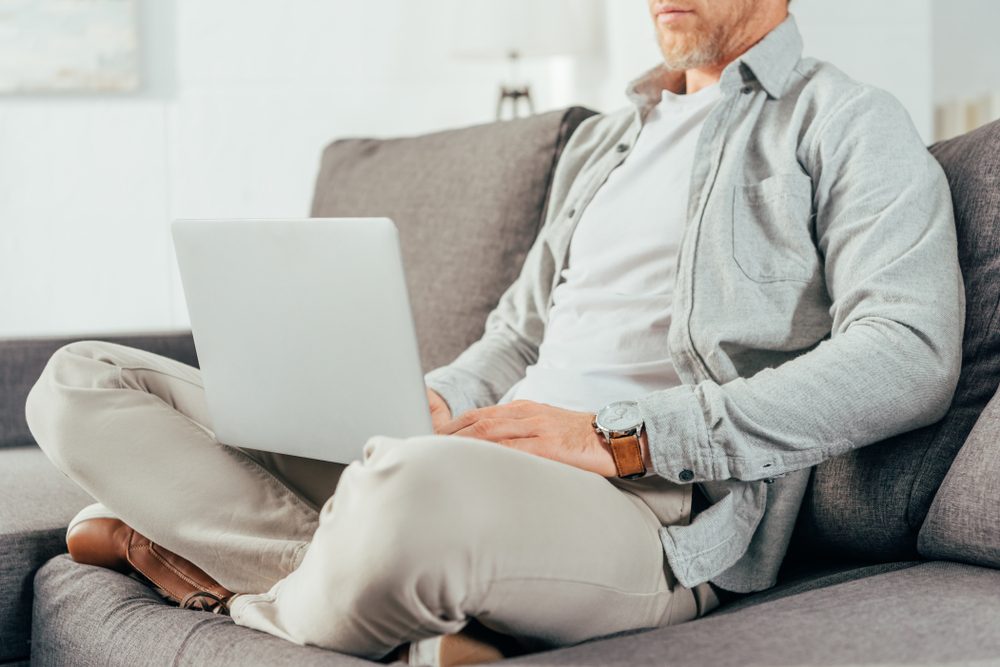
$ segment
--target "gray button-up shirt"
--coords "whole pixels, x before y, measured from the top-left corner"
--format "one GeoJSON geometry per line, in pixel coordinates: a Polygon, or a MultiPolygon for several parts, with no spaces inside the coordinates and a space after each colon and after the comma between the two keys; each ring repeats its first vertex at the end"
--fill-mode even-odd
{"type": "MultiPolygon", "coordinates": [[[[689,524],[661,528],[661,539],[669,565],[682,585],[690,587],[708,580],[731,591],[750,592],[772,586],[788,545],[812,466],[826,459],[940,419],[951,401],[960,368],[964,299],[950,194],[941,168],[925,148],[903,107],[889,94],[853,80],[831,65],[801,56],[802,40],[791,16],[722,72],[721,99],[705,122],[696,148],[686,226],[679,253],[668,347],[683,385],[654,392],[640,399],[655,473],[676,483],[698,483],[712,504],[689,524]]],[[[426,374],[427,385],[442,395],[454,414],[495,403],[537,358],[552,297],[578,216],[612,171],[627,157],[648,113],[672,76],[661,67],[650,71],[629,88],[634,107],[588,119],[576,130],[556,169],[547,218],[519,276],[487,319],[484,336],[450,364],[426,374]]]]}

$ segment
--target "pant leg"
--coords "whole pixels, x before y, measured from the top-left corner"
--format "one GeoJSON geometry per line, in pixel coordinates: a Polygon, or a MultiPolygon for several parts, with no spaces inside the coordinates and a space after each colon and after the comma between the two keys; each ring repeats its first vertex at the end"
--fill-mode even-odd
{"type": "Polygon", "coordinates": [[[199,369],[155,354],[108,342],[82,341],[66,345],[55,353],[27,397],[26,418],[37,443],[58,468],[123,520],[154,541],[194,562],[230,590],[248,592],[264,591],[296,568],[318,524],[317,509],[332,492],[343,466],[228,447],[217,442],[212,432],[199,369]]]}
{"type": "Polygon", "coordinates": [[[404,642],[459,631],[471,617],[496,630],[525,639],[537,646],[563,645],[614,632],[682,622],[700,613],[694,593],[678,584],[666,564],[658,533],[661,524],[656,515],[637,495],[621,490],[599,475],[483,441],[452,436],[426,436],[404,439],[374,437],[366,444],[364,461],[349,465],[335,494],[323,507],[313,542],[299,568],[265,594],[237,596],[231,608],[235,622],[299,642],[372,658],[380,657],[404,642]]]}

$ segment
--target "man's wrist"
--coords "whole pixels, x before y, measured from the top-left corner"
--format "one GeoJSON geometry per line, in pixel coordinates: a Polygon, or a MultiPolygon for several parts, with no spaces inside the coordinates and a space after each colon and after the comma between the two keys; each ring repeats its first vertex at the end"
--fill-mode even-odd
{"type": "Polygon", "coordinates": [[[590,437],[595,439],[600,449],[604,451],[607,463],[602,474],[606,477],[613,477],[617,475],[617,468],[615,462],[613,453],[610,444],[603,434],[595,429],[588,423],[590,437]]]}
{"type": "MultiPolygon", "coordinates": [[[[595,437],[606,454],[609,467],[605,477],[614,477],[618,475],[618,469],[614,454],[610,443],[606,437],[601,433],[591,428],[592,437],[595,437]]],[[[647,475],[653,474],[652,461],[648,448],[648,444],[645,431],[644,430],[638,438],[643,464],[647,475]]]]}

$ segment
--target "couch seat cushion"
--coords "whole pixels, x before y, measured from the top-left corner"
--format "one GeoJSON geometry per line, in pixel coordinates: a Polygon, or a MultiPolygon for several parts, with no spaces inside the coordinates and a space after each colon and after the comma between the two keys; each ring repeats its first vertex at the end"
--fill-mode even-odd
{"type": "Polygon", "coordinates": [[[76,512],[92,500],[54,468],[37,447],[0,448],[0,597],[0,662],[27,658],[30,651],[29,639],[31,626],[32,580],[39,567],[55,555],[65,551],[65,530],[69,521],[76,512]]]}
{"type": "Polygon", "coordinates": [[[298,667],[346,667],[378,664],[369,661],[311,647],[303,647],[264,633],[235,625],[229,617],[176,608],[167,604],[148,585],[109,570],[75,563],[66,554],[53,559],[40,570],[35,580],[35,594],[32,663],[35,667],[74,665],[101,665],[106,667],[144,665],[210,665],[214,667],[257,665],[294,665],[298,667]]]}
{"type": "Polygon", "coordinates": [[[739,596],[718,609],[712,614],[721,614],[732,613],[749,607],[813,590],[917,566],[926,561],[902,561],[896,562],[869,564],[821,564],[803,568],[796,572],[783,572],[779,577],[779,583],[772,588],[754,594],[739,596]]]}
{"type": "Polygon", "coordinates": [[[1000,570],[937,561],[788,596],[730,613],[718,613],[681,625],[587,643],[566,649],[523,657],[503,663],[517,666],[608,665],[695,667],[710,665],[717,667],[871,665],[1000,665],[1000,570]]]}
{"type": "MultiPolygon", "coordinates": [[[[1000,571],[953,563],[931,562],[915,565],[905,563],[881,567],[890,571],[857,568],[810,582],[800,581],[768,599],[762,593],[700,620],[678,626],[608,638],[503,662],[512,665],[719,665],[935,664],[1000,659],[1000,571]]],[[[99,664],[111,667],[139,664],[232,665],[256,664],[321,665],[367,665],[376,664],[332,652],[299,646],[234,624],[229,618],[169,607],[144,584],[110,571],[74,563],[65,555],[48,562],[36,575],[33,665],[99,664]]]]}

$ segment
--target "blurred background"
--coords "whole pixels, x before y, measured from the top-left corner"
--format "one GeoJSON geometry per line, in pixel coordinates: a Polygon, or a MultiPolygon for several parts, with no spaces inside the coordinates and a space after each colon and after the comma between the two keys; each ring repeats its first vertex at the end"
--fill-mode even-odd
{"type": "MultiPolygon", "coordinates": [[[[1,0],[0,5],[0,337],[187,328],[187,318],[169,235],[169,221],[185,217],[305,217],[322,147],[335,137],[415,134],[495,119],[500,85],[516,91],[528,85],[536,113],[578,103],[605,112],[625,105],[625,84],[659,60],[645,0],[532,0],[528,3],[467,0],[89,0],[1,0]],[[536,12],[535,20],[524,22],[524,11],[536,12]],[[509,53],[520,55],[512,72],[509,53]]],[[[806,54],[832,61],[853,77],[889,90],[901,100],[926,143],[955,135],[1000,116],[1000,1],[986,0],[792,0],[791,9],[803,34],[806,54]]]]}

